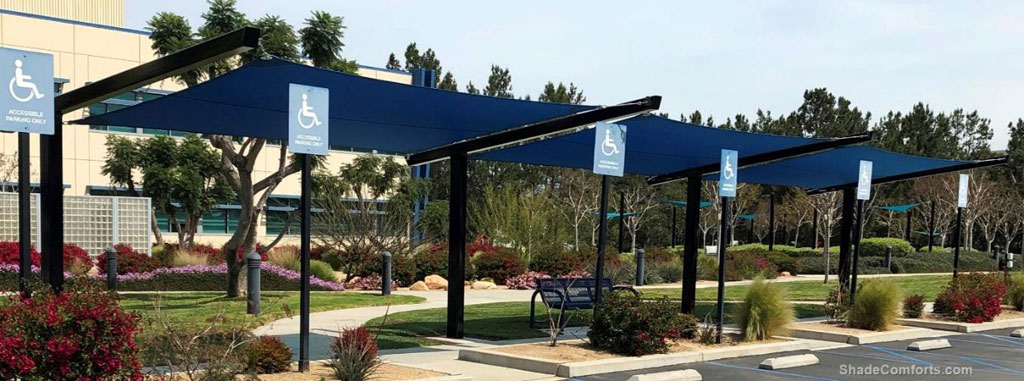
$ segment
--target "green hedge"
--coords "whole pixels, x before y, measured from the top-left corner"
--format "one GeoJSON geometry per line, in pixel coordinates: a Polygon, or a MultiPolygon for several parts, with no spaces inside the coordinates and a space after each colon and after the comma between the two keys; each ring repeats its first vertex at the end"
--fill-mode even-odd
{"type": "Polygon", "coordinates": [[[904,257],[914,252],[914,248],[906,241],[898,238],[866,238],[861,241],[861,257],[884,257],[886,252],[886,247],[892,247],[892,253],[893,257],[904,257]]]}

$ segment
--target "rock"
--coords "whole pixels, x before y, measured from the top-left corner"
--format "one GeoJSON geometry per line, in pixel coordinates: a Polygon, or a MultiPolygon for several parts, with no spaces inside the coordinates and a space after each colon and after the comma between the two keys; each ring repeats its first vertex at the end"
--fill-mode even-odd
{"type": "Polygon", "coordinates": [[[464,286],[469,287],[471,286],[471,282],[469,281],[464,281],[464,286]]]}
{"type": "Polygon", "coordinates": [[[425,278],[424,281],[427,287],[432,290],[447,290],[448,286],[448,281],[444,278],[438,275],[434,274],[435,275],[430,275],[425,278]]]}
{"type": "Polygon", "coordinates": [[[786,271],[783,271],[779,273],[779,277],[787,277],[791,276],[790,272],[786,271]]]}
{"type": "Polygon", "coordinates": [[[488,277],[485,277],[478,280],[485,282],[495,283],[495,282],[492,278],[488,277]]]}
{"type": "Polygon", "coordinates": [[[493,282],[481,281],[476,281],[478,282],[473,282],[471,286],[471,289],[478,290],[484,290],[493,289],[497,287],[493,282]]]}
{"type": "Polygon", "coordinates": [[[409,287],[410,292],[411,291],[428,291],[429,289],[426,283],[422,281],[418,281],[409,287]]]}
{"type": "Polygon", "coordinates": [[[356,276],[353,277],[347,281],[348,284],[352,284],[356,282],[361,279],[360,277],[356,276]]]}

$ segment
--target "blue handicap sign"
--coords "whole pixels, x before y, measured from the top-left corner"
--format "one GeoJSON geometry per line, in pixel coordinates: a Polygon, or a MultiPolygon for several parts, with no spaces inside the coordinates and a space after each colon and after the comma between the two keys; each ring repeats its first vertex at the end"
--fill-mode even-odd
{"type": "Polygon", "coordinates": [[[48,54],[5,48],[0,48],[0,81],[6,86],[0,95],[0,113],[4,114],[0,122],[0,130],[7,131],[46,134],[53,134],[54,124],[54,93],[53,56],[48,54]]]}
{"type": "Polygon", "coordinates": [[[719,196],[724,197],[736,197],[738,170],[738,152],[734,150],[721,149],[721,157],[719,183],[719,196]]]}
{"type": "Polygon", "coordinates": [[[595,144],[594,149],[593,172],[597,174],[622,177],[624,173],[625,157],[626,131],[626,126],[622,125],[598,122],[595,128],[595,144]]]}
{"type": "Polygon", "coordinates": [[[289,120],[289,151],[296,153],[320,155],[327,155],[329,147],[328,135],[329,127],[329,89],[291,83],[289,87],[289,106],[288,110],[289,120]]]}
{"type": "Polygon", "coordinates": [[[966,208],[968,204],[969,178],[969,174],[960,174],[959,178],[958,199],[958,204],[957,202],[959,208],[966,208]]]}
{"type": "Polygon", "coordinates": [[[873,166],[873,162],[862,160],[859,165],[857,196],[857,200],[869,200],[871,195],[872,176],[873,166]]]}

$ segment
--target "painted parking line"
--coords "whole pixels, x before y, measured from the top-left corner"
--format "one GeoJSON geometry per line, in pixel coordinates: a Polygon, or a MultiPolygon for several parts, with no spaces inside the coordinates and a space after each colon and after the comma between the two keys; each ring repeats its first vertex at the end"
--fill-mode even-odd
{"type": "Polygon", "coordinates": [[[897,353],[892,350],[877,346],[873,345],[866,345],[867,348],[901,358],[916,362],[923,365],[930,366],[935,366],[932,363],[924,360],[909,356],[897,353]]]}
{"type": "Polygon", "coordinates": [[[960,342],[990,346],[1008,347],[1009,348],[1020,349],[1024,346],[1018,345],[1010,345],[987,342],[968,340],[950,338],[947,340],[951,341],[960,342]]]}
{"type": "Polygon", "coordinates": [[[1003,342],[1009,343],[1019,347],[1024,347],[1024,342],[1021,342],[1021,340],[1014,340],[996,336],[987,334],[982,334],[982,336],[992,339],[994,339],[1003,342]]]}
{"type": "Polygon", "coordinates": [[[840,381],[840,379],[820,377],[807,375],[796,373],[772,370],[768,370],[757,368],[734,365],[716,362],[707,362],[706,364],[714,365],[728,368],[758,372],[772,374],[780,376],[804,378],[809,379],[829,381],[840,381]]]}

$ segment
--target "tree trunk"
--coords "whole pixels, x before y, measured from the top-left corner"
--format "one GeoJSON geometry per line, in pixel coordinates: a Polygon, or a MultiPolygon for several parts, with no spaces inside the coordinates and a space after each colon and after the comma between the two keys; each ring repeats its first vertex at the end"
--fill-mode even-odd
{"type": "Polygon", "coordinates": [[[157,245],[164,246],[165,242],[164,243],[163,237],[156,219],[155,213],[151,208],[150,213],[150,221],[151,229],[153,233],[157,245]]]}

